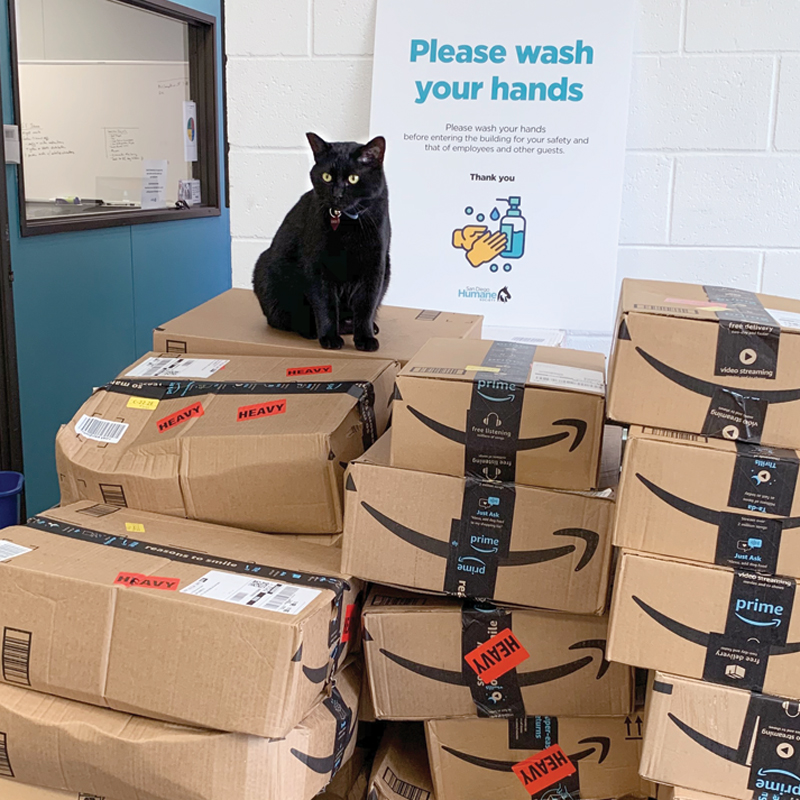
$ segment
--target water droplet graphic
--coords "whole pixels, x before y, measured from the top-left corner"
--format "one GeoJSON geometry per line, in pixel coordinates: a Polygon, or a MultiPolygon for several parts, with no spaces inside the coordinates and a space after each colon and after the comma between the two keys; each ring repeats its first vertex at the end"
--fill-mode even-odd
{"type": "Polygon", "coordinates": [[[469,206],[468,205],[465,209],[465,214],[470,215],[472,215],[474,210],[473,207],[469,206]]]}
{"type": "Polygon", "coordinates": [[[507,272],[510,272],[512,268],[512,265],[509,263],[507,263],[503,265],[503,270],[507,272]]]}
{"type": "Polygon", "coordinates": [[[493,263],[492,265],[491,263],[490,270],[492,272],[497,272],[499,268],[498,265],[493,263]]]}
{"type": "Polygon", "coordinates": [[[479,222],[483,222],[485,218],[484,214],[480,213],[476,216],[477,221],[479,222]]]}
{"type": "Polygon", "coordinates": [[[497,221],[500,217],[500,213],[496,207],[491,211],[490,217],[491,219],[497,221]]]}

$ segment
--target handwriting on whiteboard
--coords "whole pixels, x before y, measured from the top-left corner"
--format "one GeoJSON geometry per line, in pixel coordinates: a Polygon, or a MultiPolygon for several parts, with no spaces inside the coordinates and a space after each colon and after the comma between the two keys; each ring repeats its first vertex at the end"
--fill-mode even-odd
{"type": "Polygon", "coordinates": [[[115,162],[137,162],[142,159],[138,149],[139,128],[119,128],[104,128],[106,153],[106,158],[115,162]]]}
{"type": "Polygon", "coordinates": [[[44,132],[41,126],[33,123],[25,123],[22,127],[22,141],[24,158],[32,158],[46,156],[62,156],[75,155],[74,151],[68,147],[64,141],[48,135],[44,132]]]}
{"type": "Polygon", "coordinates": [[[170,90],[174,90],[180,88],[185,89],[189,86],[189,82],[188,78],[177,78],[173,79],[158,81],[158,95],[166,95],[170,90]]]}

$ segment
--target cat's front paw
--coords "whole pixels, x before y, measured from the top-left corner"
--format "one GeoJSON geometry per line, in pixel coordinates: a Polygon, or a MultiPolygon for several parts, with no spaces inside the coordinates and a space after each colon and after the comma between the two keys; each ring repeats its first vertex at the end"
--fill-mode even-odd
{"type": "Polygon", "coordinates": [[[319,342],[322,348],[335,350],[342,349],[344,345],[344,341],[342,337],[338,335],[327,335],[319,338],[319,342]]]}
{"type": "Polygon", "coordinates": [[[357,350],[371,352],[377,351],[379,348],[379,343],[378,339],[374,337],[354,338],[354,344],[357,350]]]}

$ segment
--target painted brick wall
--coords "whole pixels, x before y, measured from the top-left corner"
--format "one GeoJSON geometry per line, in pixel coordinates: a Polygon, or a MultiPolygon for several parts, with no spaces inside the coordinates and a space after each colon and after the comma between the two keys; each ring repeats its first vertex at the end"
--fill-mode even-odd
{"type": "MultiPolygon", "coordinates": [[[[637,24],[617,281],[626,276],[718,283],[800,297],[800,0],[637,0],[637,24]]],[[[368,134],[372,41],[377,0],[233,0],[226,4],[233,267],[233,285],[249,286],[253,263],[266,246],[286,211],[308,186],[305,130],[314,130],[331,138],[363,140],[368,134]]],[[[592,341],[574,331],[571,344],[592,347],[592,341]]]]}

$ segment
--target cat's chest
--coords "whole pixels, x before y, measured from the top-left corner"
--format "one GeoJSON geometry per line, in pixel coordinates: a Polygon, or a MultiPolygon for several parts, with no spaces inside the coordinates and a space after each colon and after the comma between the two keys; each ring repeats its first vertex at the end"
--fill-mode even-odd
{"type": "Polygon", "coordinates": [[[330,232],[326,237],[318,254],[320,264],[334,274],[337,279],[342,281],[357,280],[366,273],[372,273],[381,268],[383,259],[383,248],[379,239],[367,236],[358,228],[341,226],[338,230],[330,232]]]}

